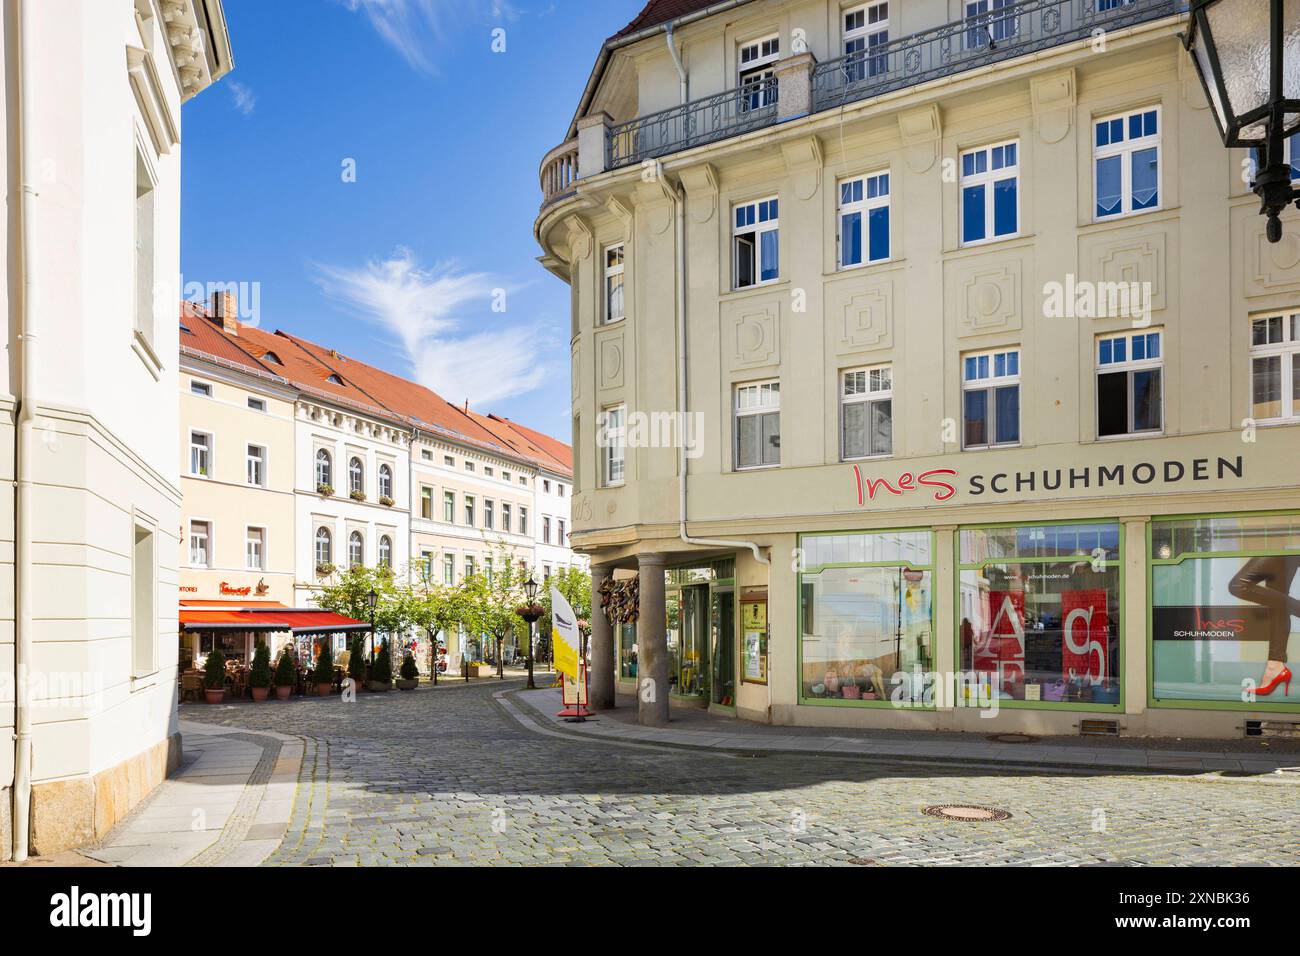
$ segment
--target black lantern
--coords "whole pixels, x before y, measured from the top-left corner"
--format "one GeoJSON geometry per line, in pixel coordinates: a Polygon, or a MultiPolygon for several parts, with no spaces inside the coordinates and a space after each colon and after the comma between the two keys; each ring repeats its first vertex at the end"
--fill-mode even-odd
{"type": "Polygon", "coordinates": [[[1267,216],[1267,238],[1274,243],[1282,237],[1279,213],[1300,196],[1292,186],[1290,167],[1283,152],[1286,139],[1300,127],[1300,0],[1192,0],[1184,44],[1192,57],[1225,146],[1254,148],[1257,166],[1252,187],[1261,200],[1261,212],[1267,216]]]}
{"type": "Polygon", "coordinates": [[[370,641],[370,659],[372,665],[374,663],[376,651],[374,630],[375,610],[377,605],[378,595],[374,588],[371,588],[365,598],[369,613],[369,622],[371,626],[370,641]]]}
{"type": "Polygon", "coordinates": [[[530,576],[523,586],[527,600],[530,605],[534,603],[539,586],[530,572],[530,576]]]}

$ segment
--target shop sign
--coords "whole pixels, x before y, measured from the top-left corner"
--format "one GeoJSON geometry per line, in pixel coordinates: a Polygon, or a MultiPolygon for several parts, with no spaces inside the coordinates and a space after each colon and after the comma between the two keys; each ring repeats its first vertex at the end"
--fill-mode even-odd
{"type": "Polygon", "coordinates": [[[1272,615],[1269,608],[1253,605],[1209,605],[1205,606],[1157,606],[1153,608],[1153,636],[1156,641],[1268,641],[1272,615]]]}
{"type": "Polygon", "coordinates": [[[234,586],[225,581],[220,582],[219,593],[223,596],[237,596],[246,597],[254,593],[258,596],[264,596],[269,590],[269,586],[265,583],[264,579],[260,579],[255,586],[234,586]]]}

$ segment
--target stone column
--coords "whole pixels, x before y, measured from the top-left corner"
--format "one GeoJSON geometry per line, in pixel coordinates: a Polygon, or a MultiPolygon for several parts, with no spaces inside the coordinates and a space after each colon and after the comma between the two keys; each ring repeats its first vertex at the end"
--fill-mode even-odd
{"type": "Polygon", "coordinates": [[[637,624],[638,662],[638,722],[644,725],[667,726],[669,719],[669,681],[666,637],[665,574],[665,556],[660,553],[643,553],[638,556],[639,570],[639,610],[637,624]]]}
{"type": "Polygon", "coordinates": [[[816,65],[816,59],[811,52],[801,52],[776,62],[774,70],[778,85],[777,117],[780,122],[808,115],[812,112],[813,100],[813,70],[816,65]]]}
{"type": "Polygon", "coordinates": [[[605,171],[609,130],[611,119],[604,111],[581,118],[577,123],[578,155],[577,178],[586,178],[597,175],[605,171]]]}
{"type": "Polygon", "coordinates": [[[613,628],[600,606],[601,598],[599,591],[600,585],[611,577],[612,565],[592,565],[591,626],[591,656],[590,705],[593,710],[608,710],[616,707],[615,680],[615,653],[613,628]]]}

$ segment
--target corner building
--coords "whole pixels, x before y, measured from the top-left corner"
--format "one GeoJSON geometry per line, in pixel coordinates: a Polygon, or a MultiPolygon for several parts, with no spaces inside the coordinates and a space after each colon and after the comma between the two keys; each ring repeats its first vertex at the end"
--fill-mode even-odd
{"type": "Polygon", "coordinates": [[[543,157],[536,234],[546,266],[572,288],[574,487],[571,540],[616,616],[593,615],[592,702],[606,708],[647,680],[669,691],[630,698],[645,723],[663,723],[675,706],[706,706],[759,722],[845,727],[1232,737],[1300,722],[1300,687],[1265,679],[1300,658],[1300,225],[1291,214],[1282,243],[1266,243],[1244,151],[1223,149],[1179,33],[1187,13],[1166,0],[1054,0],[1002,5],[921,0],[694,3],[654,1],[602,47],[564,142],[543,157]],[[692,427],[686,444],[652,422],[673,419],[692,427]]]}

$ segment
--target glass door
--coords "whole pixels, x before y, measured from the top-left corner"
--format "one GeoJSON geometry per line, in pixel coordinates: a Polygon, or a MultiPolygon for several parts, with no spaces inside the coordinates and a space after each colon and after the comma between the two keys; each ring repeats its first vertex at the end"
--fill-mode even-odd
{"type": "Polygon", "coordinates": [[[712,664],[710,702],[726,706],[735,706],[735,653],[734,590],[728,587],[715,589],[711,596],[711,635],[710,656],[712,664]]]}
{"type": "Polygon", "coordinates": [[[687,696],[705,697],[708,693],[709,676],[708,665],[708,601],[709,589],[707,585],[694,585],[683,588],[681,592],[681,642],[677,688],[677,693],[687,696]]]}

